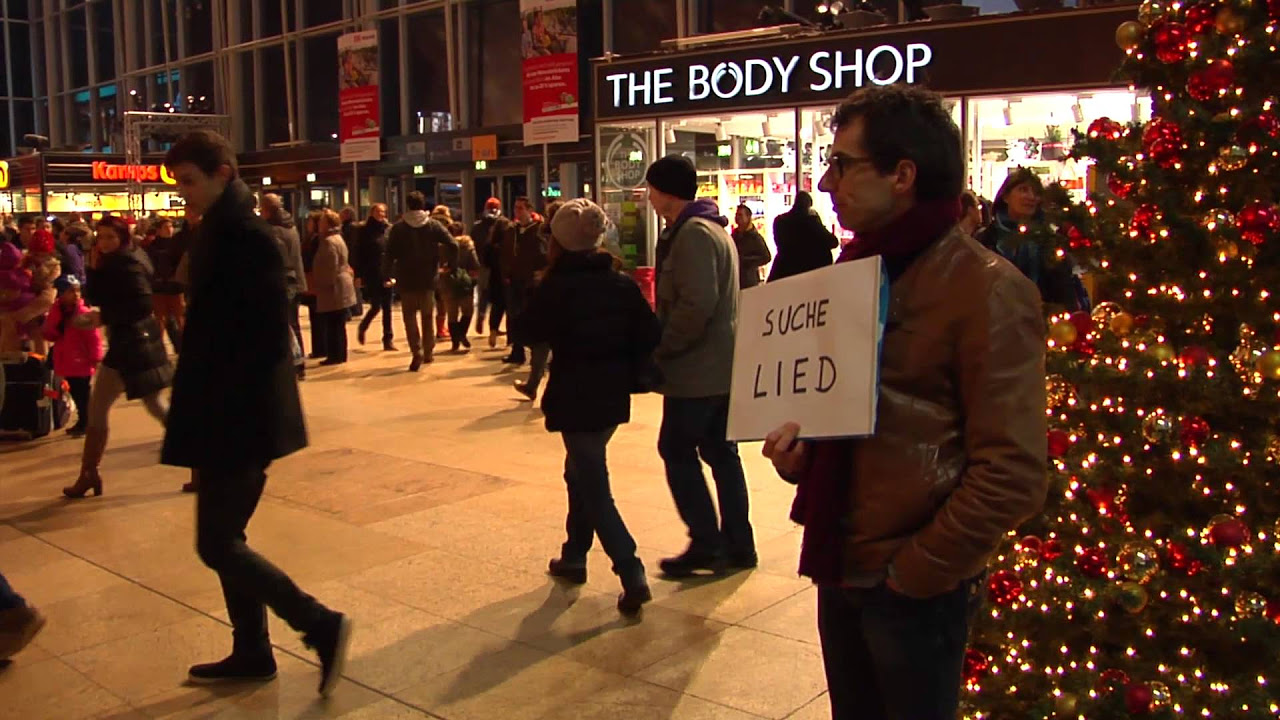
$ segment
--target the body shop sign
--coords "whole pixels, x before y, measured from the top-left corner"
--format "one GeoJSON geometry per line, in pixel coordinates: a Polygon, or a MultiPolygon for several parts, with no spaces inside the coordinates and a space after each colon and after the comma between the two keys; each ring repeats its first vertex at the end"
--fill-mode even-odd
{"type": "Polygon", "coordinates": [[[878,45],[869,50],[858,48],[848,52],[820,50],[803,57],[798,54],[775,54],[709,63],[695,62],[680,70],[670,67],[632,71],[606,72],[608,107],[621,109],[681,102],[693,103],[711,100],[734,101],[776,94],[789,95],[795,90],[819,93],[844,90],[851,91],[869,84],[886,85],[902,82],[914,85],[933,58],[933,50],[924,43],[907,43],[902,48],[892,45],[878,45]]]}
{"type": "Polygon", "coordinates": [[[592,62],[597,120],[707,114],[751,108],[792,107],[837,103],[861,88],[899,84],[923,85],[946,95],[1040,91],[1050,89],[1114,86],[1114,70],[1124,59],[1123,53],[1111,40],[1117,23],[1132,19],[1132,7],[1079,8],[1033,15],[1010,15],[973,21],[912,23],[865,30],[825,33],[772,41],[725,44],[673,53],[604,58],[592,62]]]}

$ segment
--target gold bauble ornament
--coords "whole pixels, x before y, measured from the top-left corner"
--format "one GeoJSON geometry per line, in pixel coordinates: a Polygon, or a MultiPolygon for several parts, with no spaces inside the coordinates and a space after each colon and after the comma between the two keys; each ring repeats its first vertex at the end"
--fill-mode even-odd
{"type": "Polygon", "coordinates": [[[1158,343],[1151,346],[1148,350],[1152,358],[1159,362],[1164,363],[1172,362],[1175,358],[1176,354],[1172,346],[1166,343],[1158,343]]]}
{"type": "Polygon", "coordinates": [[[1264,353],[1258,358],[1255,366],[1257,370],[1264,378],[1273,380],[1280,379],[1280,351],[1270,350],[1264,353]]]}
{"type": "Polygon", "coordinates": [[[1091,317],[1097,326],[1104,327],[1109,327],[1112,319],[1117,315],[1124,311],[1118,303],[1108,301],[1097,304],[1093,309],[1091,313],[1091,317]]]}
{"type": "MultiPolygon", "coordinates": [[[[1265,457],[1269,462],[1276,463],[1280,463],[1280,435],[1269,434],[1266,439],[1264,450],[1265,457]]],[[[1280,520],[1277,520],[1275,529],[1277,537],[1280,538],[1280,520]]]]}
{"type": "Polygon", "coordinates": [[[1235,222],[1234,217],[1231,212],[1224,208],[1216,208],[1207,212],[1202,218],[1202,224],[1207,230],[1212,231],[1221,232],[1222,230],[1234,227],[1235,222]]]}
{"type": "Polygon", "coordinates": [[[1250,618],[1262,616],[1266,612],[1267,601],[1263,596],[1255,592],[1244,592],[1237,595],[1234,604],[1236,614],[1240,617],[1246,617],[1250,618]]]}
{"type": "Polygon", "coordinates": [[[1046,380],[1046,387],[1047,407],[1055,409],[1076,404],[1078,397],[1075,387],[1068,381],[1060,375],[1047,375],[1046,380]]]}
{"type": "Polygon", "coordinates": [[[1258,338],[1255,331],[1248,324],[1242,324],[1239,333],[1239,342],[1237,347],[1231,354],[1229,358],[1239,377],[1246,386],[1255,387],[1257,383],[1256,372],[1256,365],[1258,360],[1269,348],[1258,338]]]}
{"type": "Polygon", "coordinates": [[[1049,336],[1054,342],[1057,347],[1066,347],[1075,343],[1079,336],[1079,332],[1076,326],[1068,320],[1061,320],[1054,323],[1049,330],[1049,336]]]}
{"type": "Polygon", "coordinates": [[[1159,557],[1157,549],[1149,543],[1141,541],[1132,541],[1124,544],[1117,555],[1117,564],[1123,576],[1140,584],[1144,584],[1150,581],[1156,574],[1159,568],[1159,557]]]}
{"type": "Polygon", "coordinates": [[[1140,23],[1148,28],[1158,21],[1164,19],[1169,13],[1169,9],[1164,2],[1157,0],[1146,0],[1139,8],[1137,17],[1140,23]]]}
{"type": "Polygon", "coordinates": [[[1234,260],[1238,258],[1240,254],[1240,249],[1238,244],[1233,241],[1224,240],[1216,244],[1216,249],[1219,255],[1229,260],[1234,260]]]}
{"type": "Polygon", "coordinates": [[[1168,708],[1172,705],[1172,695],[1167,685],[1159,681],[1151,681],[1146,684],[1151,693],[1151,697],[1150,710],[1154,712],[1168,708]]]}
{"type": "Polygon", "coordinates": [[[1217,14],[1215,18],[1215,27],[1219,34],[1233,36],[1241,33],[1247,28],[1247,18],[1232,7],[1223,7],[1217,14]]]}
{"type": "Polygon", "coordinates": [[[1150,414],[1143,421],[1141,427],[1143,437],[1149,442],[1159,444],[1167,442],[1173,438],[1175,431],[1175,424],[1169,416],[1162,414],[1150,414]]]}
{"type": "Polygon", "coordinates": [[[1126,312],[1121,312],[1112,317],[1110,324],[1110,328],[1117,337],[1123,338],[1128,336],[1132,333],[1135,326],[1135,320],[1133,316],[1126,312]]]}
{"type": "Polygon", "coordinates": [[[1144,39],[1146,30],[1142,24],[1134,20],[1130,20],[1122,23],[1117,27],[1115,34],[1115,39],[1118,46],[1123,50],[1135,50],[1140,47],[1144,39]]]}
{"type": "Polygon", "coordinates": [[[1149,595],[1145,588],[1134,582],[1127,582],[1119,584],[1117,598],[1120,605],[1129,613],[1136,614],[1145,609],[1149,602],[1149,595]]]}
{"type": "Polygon", "coordinates": [[[1062,693],[1055,698],[1055,712],[1059,718],[1067,718],[1075,715],[1078,707],[1078,697],[1072,693],[1062,693]]]}
{"type": "Polygon", "coordinates": [[[1219,167],[1227,171],[1236,171],[1243,168],[1248,164],[1249,154],[1246,149],[1238,145],[1230,145],[1222,148],[1219,152],[1217,163],[1219,167]]]}

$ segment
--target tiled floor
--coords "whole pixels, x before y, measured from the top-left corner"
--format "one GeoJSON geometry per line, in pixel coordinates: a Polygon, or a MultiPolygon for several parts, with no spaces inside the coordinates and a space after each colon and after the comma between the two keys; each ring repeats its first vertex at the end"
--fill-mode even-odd
{"type": "Polygon", "coordinates": [[[213,690],[183,686],[186,666],[225,655],[231,638],[218,584],[193,552],[192,498],[178,493],[184,472],[155,465],[161,430],[136,403],[116,408],[104,471],[106,495],[75,502],[60,499],[59,488],[73,480],[81,443],[59,435],[32,444],[0,444],[0,571],[50,619],[36,643],[0,672],[0,720],[330,718],[346,720],[518,720],[522,719],[689,720],[828,717],[812,589],[793,573],[800,534],[787,519],[791,493],[751,446],[743,446],[762,567],[712,582],[681,584],[656,578],[657,559],[684,549],[685,533],[668,494],[655,445],[661,402],[651,396],[636,399],[634,422],[621,430],[610,446],[614,491],[648,566],[656,599],[638,623],[621,620],[613,606],[618,587],[603,553],[592,552],[588,586],[566,590],[542,574],[547,559],[557,553],[563,532],[562,445],[543,430],[541,415],[509,388],[520,374],[504,368],[487,348],[462,357],[443,353],[419,375],[406,374],[407,352],[382,353],[370,346],[355,349],[347,367],[315,369],[303,387],[312,447],[271,467],[267,493],[249,530],[251,543],[321,600],[352,615],[358,623],[345,683],[327,703],[317,700],[315,659],[287,627],[271,618],[281,677],[261,687],[213,690]]]}

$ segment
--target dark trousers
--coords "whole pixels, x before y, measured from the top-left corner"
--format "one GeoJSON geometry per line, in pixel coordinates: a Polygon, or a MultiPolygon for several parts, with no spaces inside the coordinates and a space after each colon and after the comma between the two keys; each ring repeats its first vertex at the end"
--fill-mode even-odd
{"type": "Polygon", "coordinates": [[[3,574],[0,574],[0,610],[7,610],[26,606],[24,599],[15,592],[13,590],[6,579],[3,574]]]}
{"type": "Polygon", "coordinates": [[[197,551],[202,561],[219,575],[233,633],[235,655],[271,655],[271,650],[265,608],[269,608],[296,630],[305,634],[314,631],[332,612],[301,590],[286,574],[248,547],[245,530],[259,502],[266,480],[265,464],[236,468],[199,468],[200,487],[197,497],[197,551]]]}
{"type": "Polygon", "coordinates": [[[980,603],[982,575],[945,594],[925,599],[908,598],[882,585],[869,589],[820,586],[818,594],[818,621],[833,720],[952,720],[956,717],[969,624],[980,603]]]}
{"type": "Polygon", "coordinates": [[[377,315],[381,312],[382,318],[382,340],[384,344],[392,342],[393,338],[392,319],[392,301],[393,295],[391,290],[386,288],[371,289],[367,287],[365,295],[370,305],[359,326],[361,333],[366,332],[377,315]]]}
{"type": "Polygon", "coordinates": [[[691,549],[706,553],[751,556],[755,554],[753,533],[749,519],[749,498],[744,474],[736,443],[726,440],[729,399],[727,395],[702,398],[664,398],[663,418],[657,447],[665,465],[668,483],[679,514],[689,529],[691,549]],[[700,460],[710,466],[716,487],[718,503],[722,517],[719,526],[700,460]]]}
{"type": "Polygon", "coordinates": [[[300,348],[303,348],[303,353],[305,356],[305,346],[300,326],[299,311],[301,300],[300,296],[295,296],[291,299],[290,306],[290,313],[289,317],[290,327],[297,341],[300,348]]]}
{"type": "Polygon", "coordinates": [[[618,510],[611,493],[606,457],[608,443],[616,431],[616,426],[603,431],[589,432],[564,432],[562,437],[566,452],[565,471],[564,475],[568,494],[568,512],[566,520],[567,539],[562,548],[561,557],[571,563],[584,563],[596,535],[600,537],[601,544],[613,563],[613,569],[627,585],[642,581],[644,576],[643,566],[636,554],[637,547],[618,510]]]}
{"type": "MultiPolygon", "coordinates": [[[[528,288],[521,282],[512,282],[507,288],[507,301],[508,331],[516,319],[522,314],[526,305],[528,288]]],[[[524,346],[512,344],[511,358],[522,362],[526,361],[526,351],[524,346]]]]}
{"type": "Polygon", "coordinates": [[[348,317],[348,311],[344,309],[335,311],[320,313],[321,320],[325,327],[324,335],[326,358],[335,362],[345,362],[348,358],[348,342],[346,324],[348,317]]]}
{"type": "Polygon", "coordinates": [[[500,329],[507,310],[507,299],[502,280],[497,273],[492,273],[488,297],[489,301],[490,313],[488,320],[488,326],[491,333],[497,333],[500,329]]]}
{"type": "Polygon", "coordinates": [[[327,327],[323,314],[317,310],[316,295],[308,295],[303,297],[302,303],[308,308],[311,340],[310,358],[316,358],[325,357],[327,353],[326,333],[327,327]]]}
{"type": "Polygon", "coordinates": [[[487,268],[481,268],[477,282],[476,293],[477,332],[482,332],[485,324],[485,319],[491,303],[490,297],[491,291],[491,271],[487,268]]]}
{"type": "Polygon", "coordinates": [[[532,346],[530,354],[530,371],[527,383],[530,388],[536,393],[546,373],[550,357],[550,345],[545,343],[532,346]]]}
{"type": "Polygon", "coordinates": [[[89,405],[91,382],[91,377],[69,377],[65,379],[68,384],[70,394],[77,411],[77,420],[73,428],[79,430],[86,429],[89,415],[89,405]]]}

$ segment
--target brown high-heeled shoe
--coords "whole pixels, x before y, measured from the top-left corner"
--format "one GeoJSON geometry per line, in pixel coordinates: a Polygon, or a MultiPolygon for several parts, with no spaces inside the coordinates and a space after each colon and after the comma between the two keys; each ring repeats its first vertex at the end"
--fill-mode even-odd
{"type": "Polygon", "coordinates": [[[62,492],[67,498],[76,499],[84,498],[91,491],[96,496],[101,496],[103,492],[102,479],[96,469],[83,469],[75,484],[71,486],[63,488],[62,492]]]}

